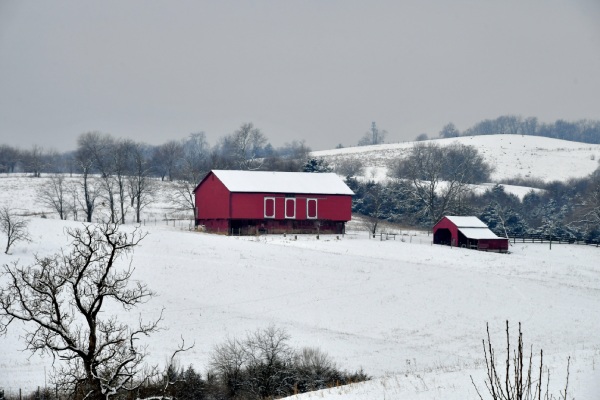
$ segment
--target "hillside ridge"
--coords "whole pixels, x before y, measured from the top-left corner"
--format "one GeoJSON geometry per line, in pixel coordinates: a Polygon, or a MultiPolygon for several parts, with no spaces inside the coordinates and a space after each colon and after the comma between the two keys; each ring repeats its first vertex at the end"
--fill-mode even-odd
{"type": "Polygon", "coordinates": [[[369,175],[380,178],[386,175],[388,165],[392,160],[405,157],[416,143],[435,143],[444,146],[459,143],[476,147],[487,162],[494,166],[495,170],[492,175],[492,181],[499,181],[518,177],[525,178],[538,179],[548,182],[555,180],[561,181],[588,176],[598,168],[600,157],[600,145],[576,142],[544,137],[508,134],[469,136],[441,139],[435,139],[419,142],[409,142],[361,146],[311,152],[312,157],[324,159],[334,166],[344,160],[360,160],[369,175]]]}

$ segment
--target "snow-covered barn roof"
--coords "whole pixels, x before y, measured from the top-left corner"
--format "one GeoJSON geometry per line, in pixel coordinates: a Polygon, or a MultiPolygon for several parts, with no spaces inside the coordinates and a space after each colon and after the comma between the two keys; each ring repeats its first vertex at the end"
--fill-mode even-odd
{"type": "Polygon", "coordinates": [[[450,220],[453,224],[459,228],[488,228],[487,225],[478,218],[473,216],[446,216],[446,218],[450,220]]]}
{"type": "Polygon", "coordinates": [[[339,176],[334,173],[315,173],[293,172],[219,170],[218,170],[212,170],[216,177],[232,192],[254,192],[277,193],[325,194],[331,194],[354,195],[353,191],[349,188],[339,176]]]}

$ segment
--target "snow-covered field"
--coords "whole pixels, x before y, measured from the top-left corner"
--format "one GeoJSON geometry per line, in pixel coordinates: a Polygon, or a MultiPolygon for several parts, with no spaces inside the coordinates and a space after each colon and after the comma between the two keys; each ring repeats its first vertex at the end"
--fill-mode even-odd
{"type": "MultiPolygon", "coordinates": [[[[342,237],[287,236],[227,237],[187,231],[187,224],[173,226],[160,221],[167,205],[159,203],[146,211],[148,235],[134,254],[135,278],[143,281],[159,295],[129,315],[114,307],[106,310],[127,322],[154,318],[165,308],[163,325],[166,329],[147,338],[152,363],[163,364],[181,337],[196,347],[181,355],[180,366],[192,365],[204,371],[213,346],[231,337],[273,324],[288,330],[294,346],[317,346],[331,355],[342,369],[363,369],[375,378],[369,382],[292,397],[302,399],[477,399],[470,376],[483,387],[484,366],[481,343],[488,322],[498,353],[504,348],[504,323],[509,319],[515,334],[518,321],[522,322],[526,347],[533,345],[534,352],[543,347],[544,359],[551,371],[551,389],[556,394],[564,383],[568,356],[572,357],[568,391],[577,399],[600,399],[600,248],[572,245],[512,243],[509,254],[494,254],[432,245],[426,232],[412,232],[387,241],[369,239],[366,233],[354,229],[342,237]]],[[[53,360],[23,353],[22,330],[14,325],[6,337],[0,337],[0,385],[10,394],[44,385],[53,360]]],[[[78,222],[31,216],[29,228],[33,243],[18,243],[9,255],[0,254],[0,265],[15,261],[24,264],[32,263],[34,255],[54,253],[67,244],[63,228],[80,226],[78,222]]],[[[0,204],[38,213],[45,210],[36,203],[35,189],[44,179],[0,176],[0,204]]],[[[600,159],[600,149],[591,145],[573,144],[587,150],[570,151],[576,169],[586,169],[592,152],[600,159]]],[[[556,157],[552,151],[540,150],[549,157],[556,157]]],[[[560,142],[564,147],[572,142],[560,142]]]]}
{"type": "MultiPolygon", "coordinates": [[[[574,142],[535,136],[509,135],[487,135],[433,140],[443,146],[458,142],[464,144],[473,146],[478,149],[486,161],[497,168],[491,177],[495,181],[516,177],[540,179],[547,182],[554,180],[565,181],[571,178],[579,178],[587,176],[597,168],[600,157],[600,145],[574,142]]],[[[312,152],[313,156],[323,158],[333,164],[346,159],[360,159],[367,169],[367,175],[379,180],[385,178],[389,162],[406,156],[415,142],[345,148],[312,152]]]]}
{"type": "MultiPolygon", "coordinates": [[[[571,378],[572,393],[582,399],[600,394],[600,365],[600,284],[599,248],[570,245],[514,244],[510,254],[484,253],[430,245],[430,237],[424,234],[384,241],[368,239],[362,232],[342,237],[301,237],[297,240],[287,237],[236,238],[191,232],[161,225],[145,227],[149,234],[134,255],[135,277],[145,282],[160,295],[129,316],[114,308],[120,319],[135,322],[140,314],[146,318],[154,318],[165,307],[164,330],[147,339],[154,363],[163,363],[181,336],[197,346],[180,358],[181,365],[193,364],[203,370],[213,346],[224,339],[273,324],[288,330],[295,346],[318,346],[332,355],[341,367],[351,369],[363,368],[377,379],[371,383],[330,391],[332,398],[342,398],[335,393],[344,393],[351,398],[378,398],[467,399],[476,398],[469,376],[482,380],[482,361],[481,342],[488,321],[497,347],[503,348],[504,320],[523,323],[526,343],[543,348],[555,382],[564,381],[567,355],[572,357],[571,378]]],[[[22,352],[21,331],[15,327],[1,340],[0,386],[14,393],[19,387],[32,388],[44,384],[44,367],[49,368],[51,360],[32,357],[22,352]]],[[[11,256],[1,255],[0,262],[31,263],[33,253],[48,254],[65,245],[63,229],[79,223],[37,218],[30,223],[34,243],[17,245],[11,256]]]]}

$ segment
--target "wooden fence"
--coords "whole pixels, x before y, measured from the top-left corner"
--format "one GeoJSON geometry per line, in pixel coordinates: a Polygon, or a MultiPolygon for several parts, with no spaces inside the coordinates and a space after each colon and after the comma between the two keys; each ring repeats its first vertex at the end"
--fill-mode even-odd
{"type": "Polygon", "coordinates": [[[569,237],[552,235],[536,234],[524,234],[520,235],[509,235],[509,240],[513,243],[542,243],[547,242],[561,244],[569,244],[588,245],[598,247],[600,247],[600,240],[588,240],[569,237]]]}

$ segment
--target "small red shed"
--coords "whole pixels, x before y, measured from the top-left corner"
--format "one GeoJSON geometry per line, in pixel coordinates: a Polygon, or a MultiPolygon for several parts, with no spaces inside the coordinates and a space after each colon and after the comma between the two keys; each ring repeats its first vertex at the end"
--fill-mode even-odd
{"type": "Polygon", "coordinates": [[[473,216],[444,216],[441,220],[437,222],[433,228],[433,240],[434,244],[438,244],[476,249],[486,251],[507,252],[509,247],[509,239],[499,237],[490,230],[484,222],[473,216]]]}
{"type": "Polygon", "coordinates": [[[210,232],[246,235],[260,233],[345,233],[345,223],[351,219],[351,208],[352,190],[335,173],[319,173],[213,170],[195,188],[196,225],[210,232]]]}

